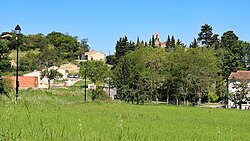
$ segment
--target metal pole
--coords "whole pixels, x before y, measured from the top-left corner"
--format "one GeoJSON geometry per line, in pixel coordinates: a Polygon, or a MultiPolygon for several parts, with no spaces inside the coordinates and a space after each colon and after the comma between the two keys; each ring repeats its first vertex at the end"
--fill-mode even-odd
{"type": "Polygon", "coordinates": [[[86,61],[84,61],[84,80],[85,78],[84,85],[84,89],[85,99],[85,103],[87,100],[86,87],[86,61]]]}
{"type": "Polygon", "coordinates": [[[16,101],[18,97],[18,89],[19,85],[18,76],[18,36],[17,34],[16,41],[17,45],[16,46],[17,55],[16,68],[16,101]]]}
{"type": "Polygon", "coordinates": [[[109,79],[108,84],[109,82],[109,97],[110,95],[110,78],[107,79],[109,79]]]}

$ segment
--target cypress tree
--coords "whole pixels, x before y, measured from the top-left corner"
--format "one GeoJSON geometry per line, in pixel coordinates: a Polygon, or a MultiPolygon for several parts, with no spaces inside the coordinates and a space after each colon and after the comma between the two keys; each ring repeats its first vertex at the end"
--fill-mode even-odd
{"type": "Polygon", "coordinates": [[[175,48],[175,40],[174,36],[172,36],[171,43],[171,47],[174,48],[175,48]]]}

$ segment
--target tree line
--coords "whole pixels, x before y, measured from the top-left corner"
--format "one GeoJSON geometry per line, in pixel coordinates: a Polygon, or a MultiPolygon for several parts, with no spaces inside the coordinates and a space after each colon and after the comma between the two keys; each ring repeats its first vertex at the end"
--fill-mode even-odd
{"type": "MultiPolygon", "coordinates": [[[[12,50],[16,50],[16,46],[20,50],[24,52],[26,52],[24,56],[20,56],[19,61],[19,70],[22,71],[26,71],[41,70],[48,67],[55,65],[61,64],[64,62],[72,62],[76,60],[80,55],[82,53],[89,50],[89,46],[85,40],[78,41],[78,37],[76,37],[66,34],[54,31],[50,33],[46,35],[46,36],[40,33],[32,35],[28,35],[20,34],[18,44],[17,43],[15,39],[17,35],[13,32],[3,32],[0,36],[6,35],[8,34],[12,36],[13,37],[8,40],[3,40],[0,42],[6,43],[5,47],[1,47],[7,49],[8,51],[8,55],[12,50]]],[[[9,69],[8,71],[11,71],[11,67],[3,67],[9,69]]],[[[5,61],[9,62],[9,60],[5,61]]]]}
{"type": "Polygon", "coordinates": [[[175,100],[177,104],[179,100],[184,101],[184,103],[191,102],[199,105],[203,101],[216,101],[229,98],[226,94],[226,84],[228,77],[232,71],[243,70],[249,70],[250,62],[250,43],[245,41],[239,40],[239,37],[232,31],[227,31],[220,36],[214,33],[211,25],[206,24],[202,26],[197,38],[194,38],[193,42],[188,46],[183,44],[179,39],[176,42],[173,35],[171,39],[169,35],[166,41],[167,43],[166,48],[155,47],[153,36],[149,43],[142,41],[138,38],[136,43],[128,40],[126,36],[121,38],[117,41],[115,54],[107,57],[107,63],[112,64],[113,66],[113,77],[117,90],[118,97],[123,100],[132,102],[141,103],[146,101],[159,100],[164,101],[175,100]]]}

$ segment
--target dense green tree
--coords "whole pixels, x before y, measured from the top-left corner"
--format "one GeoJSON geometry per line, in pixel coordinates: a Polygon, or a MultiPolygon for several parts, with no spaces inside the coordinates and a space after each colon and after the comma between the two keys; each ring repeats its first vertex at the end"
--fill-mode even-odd
{"type": "Polygon", "coordinates": [[[9,57],[10,51],[8,47],[8,41],[2,40],[0,40],[0,78],[3,74],[3,73],[9,70],[11,66],[10,62],[10,58],[9,57]]]}
{"type": "Polygon", "coordinates": [[[172,36],[171,39],[171,48],[175,48],[176,45],[174,36],[172,36]]]}
{"type": "Polygon", "coordinates": [[[212,47],[211,46],[211,40],[213,35],[212,28],[210,25],[206,24],[202,26],[201,27],[201,31],[198,35],[198,39],[197,40],[201,42],[201,44],[206,46],[208,48],[212,47]]]}
{"type": "Polygon", "coordinates": [[[61,56],[59,51],[53,48],[55,47],[52,46],[45,48],[38,54],[35,60],[38,71],[39,70],[45,69],[50,67],[54,65],[60,60],[61,60],[61,59],[60,55],[61,56]]]}
{"type": "Polygon", "coordinates": [[[222,74],[224,79],[227,80],[228,77],[232,71],[243,70],[245,62],[244,61],[244,52],[243,46],[238,40],[237,34],[236,36],[233,31],[228,31],[224,33],[221,38],[221,42],[223,49],[223,53],[221,57],[223,62],[222,74]]]}
{"type": "Polygon", "coordinates": [[[19,66],[19,70],[22,71],[32,71],[36,69],[37,69],[37,67],[36,60],[37,56],[36,54],[32,52],[28,52],[26,55],[21,58],[20,59],[19,64],[20,62],[19,66]]]}
{"type": "Polygon", "coordinates": [[[113,65],[117,64],[116,63],[116,60],[115,55],[110,55],[106,56],[106,64],[113,65]]]}
{"type": "Polygon", "coordinates": [[[152,36],[152,40],[151,38],[152,46],[154,49],[156,47],[155,43],[155,39],[153,34],[152,36]]]}
{"type": "Polygon", "coordinates": [[[80,75],[83,79],[84,77],[84,72],[85,70],[83,69],[86,69],[86,77],[90,79],[92,82],[96,84],[96,82],[104,82],[104,81],[108,76],[108,72],[109,68],[108,67],[104,62],[98,61],[88,61],[87,60],[86,65],[84,68],[84,63],[81,63],[80,66],[80,75]]]}
{"type": "Polygon", "coordinates": [[[244,68],[246,68],[246,70],[250,70],[250,43],[245,41],[239,41],[239,43],[242,47],[243,49],[242,53],[243,51],[243,56],[244,68]]]}
{"type": "Polygon", "coordinates": [[[45,47],[46,47],[47,43],[47,42],[44,35],[40,33],[38,34],[37,34],[25,36],[23,45],[25,46],[26,50],[32,50],[37,49],[35,48],[41,49],[45,47]]]}
{"type": "Polygon", "coordinates": [[[198,44],[196,38],[194,38],[194,41],[190,44],[189,48],[197,48],[198,46],[198,44]]]}
{"type": "Polygon", "coordinates": [[[141,47],[141,43],[140,43],[137,45],[135,45],[135,43],[131,41],[129,42],[127,37],[126,36],[124,37],[119,39],[119,41],[117,41],[116,46],[115,59],[116,57],[116,64],[120,59],[120,58],[126,54],[127,53],[131,51],[133,51],[137,49],[135,48],[139,48],[141,47]]]}
{"type": "Polygon", "coordinates": [[[161,85],[163,82],[165,77],[160,77],[163,75],[165,67],[166,63],[166,52],[161,48],[141,48],[137,50],[128,54],[121,59],[116,67],[114,71],[115,76],[114,80],[116,81],[116,85],[118,89],[118,95],[121,99],[132,102],[135,100],[137,103],[142,102],[142,103],[147,100],[154,100],[158,97],[157,89],[157,85],[161,85]]]}
{"type": "Polygon", "coordinates": [[[216,49],[220,48],[221,44],[220,46],[220,41],[218,37],[220,36],[217,34],[213,34],[212,38],[211,39],[211,47],[215,49],[216,49]]]}
{"type": "Polygon", "coordinates": [[[224,48],[228,48],[226,49],[232,50],[233,45],[237,42],[239,38],[238,37],[233,31],[228,31],[224,33],[223,34],[221,37],[221,41],[223,49],[224,48]]]}
{"type": "Polygon", "coordinates": [[[53,45],[57,51],[61,52],[61,56],[64,57],[62,58],[70,61],[76,60],[78,58],[80,47],[79,49],[80,44],[77,40],[77,37],[73,37],[69,35],[58,32],[50,32],[46,37],[47,40],[49,44],[53,45]]]}

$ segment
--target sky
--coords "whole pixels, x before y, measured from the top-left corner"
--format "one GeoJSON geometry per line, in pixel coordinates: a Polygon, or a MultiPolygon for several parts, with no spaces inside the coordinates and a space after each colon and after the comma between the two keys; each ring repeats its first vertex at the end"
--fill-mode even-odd
{"type": "Polygon", "coordinates": [[[188,45],[192,42],[194,38],[197,38],[200,31],[201,26],[207,23],[213,27],[213,33],[221,35],[225,32],[231,30],[242,40],[246,41],[250,41],[250,17],[249,10],[250,0],[1,0],[0,7],[1,12],[0,25],[0,32],[12,31],[18,23],[21,26],[23,35],[42,33],[45,35],[53,31],[65,33],[73,36],[77,36],[79,41],[84,38],[88,38],[90,48],[96,50],[104,52],[108,55],[114,53],[117,40],[121,37],[127,36],[129,40],[136,41],[138,37],[143,40],[148,42],[155,32],[159,32],[163,42],[166,40],[168,35],[175,36],[176,39],[180,39],[184,43],[188,45]]]}

